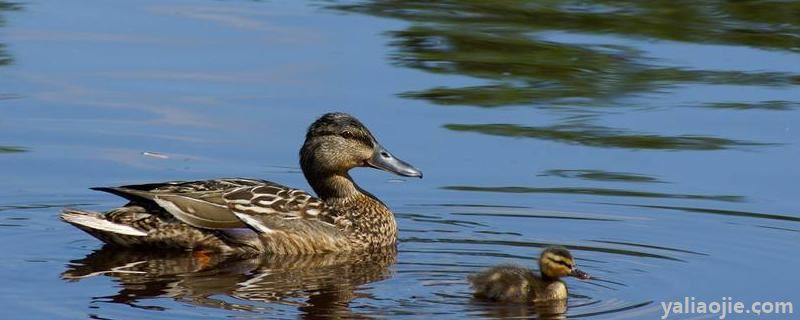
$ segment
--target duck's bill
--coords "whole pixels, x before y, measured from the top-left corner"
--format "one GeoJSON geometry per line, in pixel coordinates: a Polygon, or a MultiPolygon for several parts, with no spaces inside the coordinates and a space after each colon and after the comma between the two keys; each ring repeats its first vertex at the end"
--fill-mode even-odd
{"type": "Polygon", "coordinates": [[[573,277],[575,277],[582,280],[586,280],[591,279],[591,275],[589,274],[576,268],[572,270],[572,271],[569,275],[573,277]]]}
{"type": "Polygon", "coordinates": [[[380,145],[376,145],[375,151],[372,157],[367,162],[368,165],[375,168],[383,170],[403,176],[412,177],[417,177],[422,178],[423,174],[420,170],[405,162],[395,157],[387,150],[380,145]]]}

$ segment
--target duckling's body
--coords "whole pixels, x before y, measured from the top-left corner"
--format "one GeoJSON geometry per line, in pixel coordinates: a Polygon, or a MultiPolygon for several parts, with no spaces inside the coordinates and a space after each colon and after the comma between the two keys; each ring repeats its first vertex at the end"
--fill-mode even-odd
{"type": "Polygon", "coordinates": [[[557,280],[545,280],[530,270],[524,267],[509,265],[502,265],[491,268],[470,276],[470,281],[477,297],[494,301],[505,302],[521,303],[538,300],[550,300],[565,299],[568,293],[566,286],[563,281],[557,280]]]}
{"type": "Polygon", "coordinates": [[[421,172],[406,163],[395,158],[378,144],[370,132],[356,119],[346,114],[333,113],[324,115],[311,125],[301,152],[301,167],[309,183],[319,196],[315,197],[303,191],[268,181],[255,179],[220,179],[185,182],[170,182],[95,189],[124,197],[130,201],[126,206],[109,211],[105,214],[67,208],[60,218],[109,244],[125,247],[168,248],[190,250],[198,249],[237,254],[259,253],[288,254],[309,254],[329,252],[356,251],[393,245],[396,240],[397,228],[393,213],[380,201],[356,185],[347,172],[353,167],[368,166],[392,172],[400,175],[421,177],[421,172]]]}
{"type": "Polygon", "coordinates": [[[469,276],[469,280],[475,292],[474,295],[479,298],[500,302],[519,303],[556,300],[566,299],[568,295],[567,285],[559,278],[563,276],[573,276],[583,279],[588,279],[589,275],[575,268],[575,264],[571,255],[566,249],[558,247],[550,247],[543,251],[539,260],[540,268],[542,272],[538,274],[524,267],[504,265],[494,267],[469,276]]]}

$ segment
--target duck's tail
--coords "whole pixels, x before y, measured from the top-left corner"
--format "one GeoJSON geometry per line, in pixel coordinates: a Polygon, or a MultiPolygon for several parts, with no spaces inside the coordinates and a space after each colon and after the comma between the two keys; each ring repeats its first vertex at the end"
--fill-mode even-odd
{"type": "Polygon", "coordinates": [[[148,233],[130,226],[117,223],[110,221],[102,214],[94,212],[68,208],[63,210],[60,218],[64,221],[71,224],[104,242],[124,246],[131,246],[142,241],[142,237],[146,237],[148,233]]]}

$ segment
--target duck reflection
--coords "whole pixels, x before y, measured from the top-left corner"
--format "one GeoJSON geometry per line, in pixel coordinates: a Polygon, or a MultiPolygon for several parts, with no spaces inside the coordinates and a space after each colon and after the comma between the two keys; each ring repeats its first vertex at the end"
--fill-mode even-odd
{"type": "Polygon", "coordinates": [[[529,319],[552,320],[559,320],[566,319],[566,313],[568,305],[567,300],[559,300],[545,301],[534,303],[508,303],[502,304],[492,303],[488,303],[484,300],[480,299],[473,299],[473,306],[475,306],[479,315],[483,318],[502,319],[529,319]]]}
{"type": "Polygon", "coordinates": [[[365,318],[350,311],[349,304],[353,299],[368,296],[358,292],[358,286],[390,277],[390,268],[396,261],[396,248],[392,247],[360,254],[340,254],[286,256],[264,255],[253,258],[230,257],[192,253],[165,253],[123,250],[115,247],[106,246],[81,259],[72,261],[61,275],[64,280],[75,281],[94,276],[103,275],[115,278],[121,289],[114,295],[95,298],[95,302],[119,303],[138,308],[155,309],[160,308],[140,304],[143,299],[167,297],[199,306],[232,310],[257,311],[266,307],[258,303],[277,303],[297,306],[305,318],[365,318]],[[224,299],[231,296],[237,300],[224,299]]]}

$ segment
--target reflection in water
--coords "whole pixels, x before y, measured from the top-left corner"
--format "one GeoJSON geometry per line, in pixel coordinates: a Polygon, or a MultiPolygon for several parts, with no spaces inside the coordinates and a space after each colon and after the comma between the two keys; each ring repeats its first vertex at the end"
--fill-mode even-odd
{"type": "Polygon", "coordinates": [[[800,221],[800,217],[788,215],[774,214],[750,212],[733,210],[720,209],[677,206],[649,205],[626,204],[606,203],[598,203],[600,204],[626,206],[632,207],[674,210],[695,213],[699,213],[719,215],[745,217],[765,219],[789,221],[800,221]]]}
{"type": "Polygon", "coordinates": [[[474,186],[445,186],[441,188],[446,190],[465,191],[495,192],[512,193],[540,193],[563,194],[572,194],[602,196],[637,197],[650,198],[679,199],[708,200],[730,202],[743,202],[745,197],[733,195],[707,195],[685,194],[676,194],[617,189],[580,187],[533,187],[511,186],[494,187],[474,186]]]}
{"type": "Polygon", "coordinates": [[[15,146],[4,146],[0,145],[0,153],[16,153],[29,151],[26,149],[21,147],[15,146]]]}
{"type": "Polygon", "coordinates": [[[645,36],[651,39],[670,40],[703,44],[715,43],[794,51],[798,51],[797,27],[798,17],[785,13],[800,9],[798,3],[766,2],[757,3],[714,1],[698,1],[677,7],[671,4],[636,1],[591,1],[523,2],[517,1],[487,4],[479,0],[462,1],[376,0],[359,4],[334,6],[342,10],[403,19],[416,22],[406,30],[392,33],[399,54],[394,56],[396,64],[438,73],[453,73],[491,80],[490,85],[459,88],[438,88],[407,94],[439,103],[490,106],[515,104],[576,97],[600,99],[656,89],[667,83],[701,82],[706,83],[777,85],[791,84],[797,78],[789,74],[762,72],[748,73],[651,66],[637,49],[621,45],[574,43],[559,43],[544,38],[539,33],[554,30],[597,35],[610,34],[632,37],[645,36]]]}
{"type": "Polygon", "coordinates": [[[605,181],[633,182],[640,183],[663,183],[665,182],[653,177],[636,174],[620,172],[612,172],[600,170],[580,170],[558,169],[550,169],[538,175],[541,176],[552,176],[566,178],[577,178],[586,180],[605,181]]]}
{"type": "MultiPolygon", "coordinates": [[[[0,1],[0,27],[2,27],[6,24],[2,13],[5,11],[9,11],[20,10],[21,8],[18,4],[5,1],[0,1]]],[[[14,62],[12,58],[7,52],[5,43],[0,43],[0,66],[8,65],[14,62]]],[[[0,146],[0,153],[9,152],[14,152],[21,149],[13,149],[17,147],[0,146]]],[[[3,100],[15,98],[17,96],[4,92],[0,92],[0,100],[3,100]]]]}
{"type": "MultiPolygon", "coordinates": [[[[10,11],[19,10],[22,8],[18,4],[10,2],[4,1],[0,1],[0,27],[5,26],[5,20],[2,14],[5,11],[10,11]]],[[[10,64],[14,61],[12,59],[8,54],[5,49],[5,44],[0,43],[0,66],[10,64]]]]}
{"type": "MultiPolygon", "coordinates": [[[[616,106],[628,103],[624,98],[661,91],[665,88],[691,84],[758,86],[790,86],[800,83],[800,75],[783,72],[720,70],[703,70],[703,66],[677,67],[673,65],[658,65],[659,61],[637,46],[635,38],[646,37],[650,40],[668,40],[705,45],[713,43],[798,52],[798,17],[787,13],[800,9],[800,3],[757,2],[697,1],[680,6],[646,1],[556,1],[540,2],[510,1],[488,4],[484,1],[472,0],[463,1],[375,0],[357,4],[331,5],[336,9],[410,21],[412,25],[404,30],[389,33],[395,53],[392,57],[394,64],[438,74],[455,74],[480,79],[485,84],[456,87],[436,87],[399,94],[405,97],[424,100],[441,105],[464,105],[485,107],[531,105],[539,107],[564,106],[563,111],[575,111],[574,106],[616,106]]],[[[557,125],[536,127],[507,124],[451,124],[444,126],[452,130],[477,132],[491,135],[520,136],[593,146],[639,149],[695,150],[716,150],[755,143],[718,137],[689,135],[669,136],[636,133],[624,128],[609,128],[587,124],[576,125],[563,118],[557,125]]],[[[776,110],[786,109],[790,104],[778,101],[768,101],[751,106],[776,110]]],[[[717,104],[701,104],[716,108],[737,106],[724,101],[717,104]]]]}
{"type": "Polygon", "coordinates": [[[566,313],[568,306],[568,300],[557,300],[533,304],[515,303],[492,303],[481,301],[475,299],[471,302],[481,316],[497,319],[510,319],[514,318],[521,319],[528,319],[532,318],[546,320],[566,319],[566,313]]]}
{"type": "Polygon", "coordinates": [[[120,292],[111,296],[95,298],[92,303],[117,303],[139,308],[154,308],[140,304],[142,300],[159,297],[166,297],[200,306],[230,310],[262,311],[270,306],[259,303],[276,303],[296,306],[305,317],[314,318],[323,316],[349,318],[361,317],[347,307],[353,299],[365,297],[357,291],[359,286],[389,277],[391,267],[396,261],[396,247],[358,255],[343,254],[288,256],[267,255],[249,259],[187,253],[160,253],[136,251],[121,251],[117,248],[106,246],[79,260],[72,261],[67,270],[62,273],[62,278],[69,281],[77,281],[87,277],[103,275],[115,278],[120,284],[120,292]],[[230,302],[223,297],[232,297],[246,302],[230,302]]]}
{"type": "Polygon", "coordinates": [[[749,110],[755,109],[760,110],[770,110],[781,111],[800,108],[800,103],[780,100],[772,100],[770,101],[763,101],[755,103],[729,102],[718,102],[705,104],[706,107],[722,109],[749,110]]]}
{"type": "Polygon", "coordinates": [[[604,127],[573,123],[546,127],[521,126],[510,124],[446,124],[446,128],[457,131],[475,132],[492,135],[512,137],[527,137],[553,141],[597,147],[639,149],[688,150],[714,150],[725,149],[737,146],[748,146],[765,145],[761,143],[757,143],[705,136],[686,135],[676,136],[667,136],[652,134],[642,134],[604,127]]]}
{"type": "Polygon", "coordinates": [[[489,303],[481,301],[473,300],[470,309],[474,314],[483,318],[502,319],[539,319],[546,320],[586,318],[587,317],[605,315],[615,315],[622,319],[635,318],[637,314],[653,316],[651,312],[647,312],[648,308],[654,302],[648,301],[633,304],[625,303],[618,301],[582,301],[578,303],[571,303],[572,297],[569,301],[555,301],[545,304],[505,304],[489,303]],[[594,311],[568,314],[563,313],[568,310],[585,310],[582,308],[593,308],[600,311],[594,311]]]}

